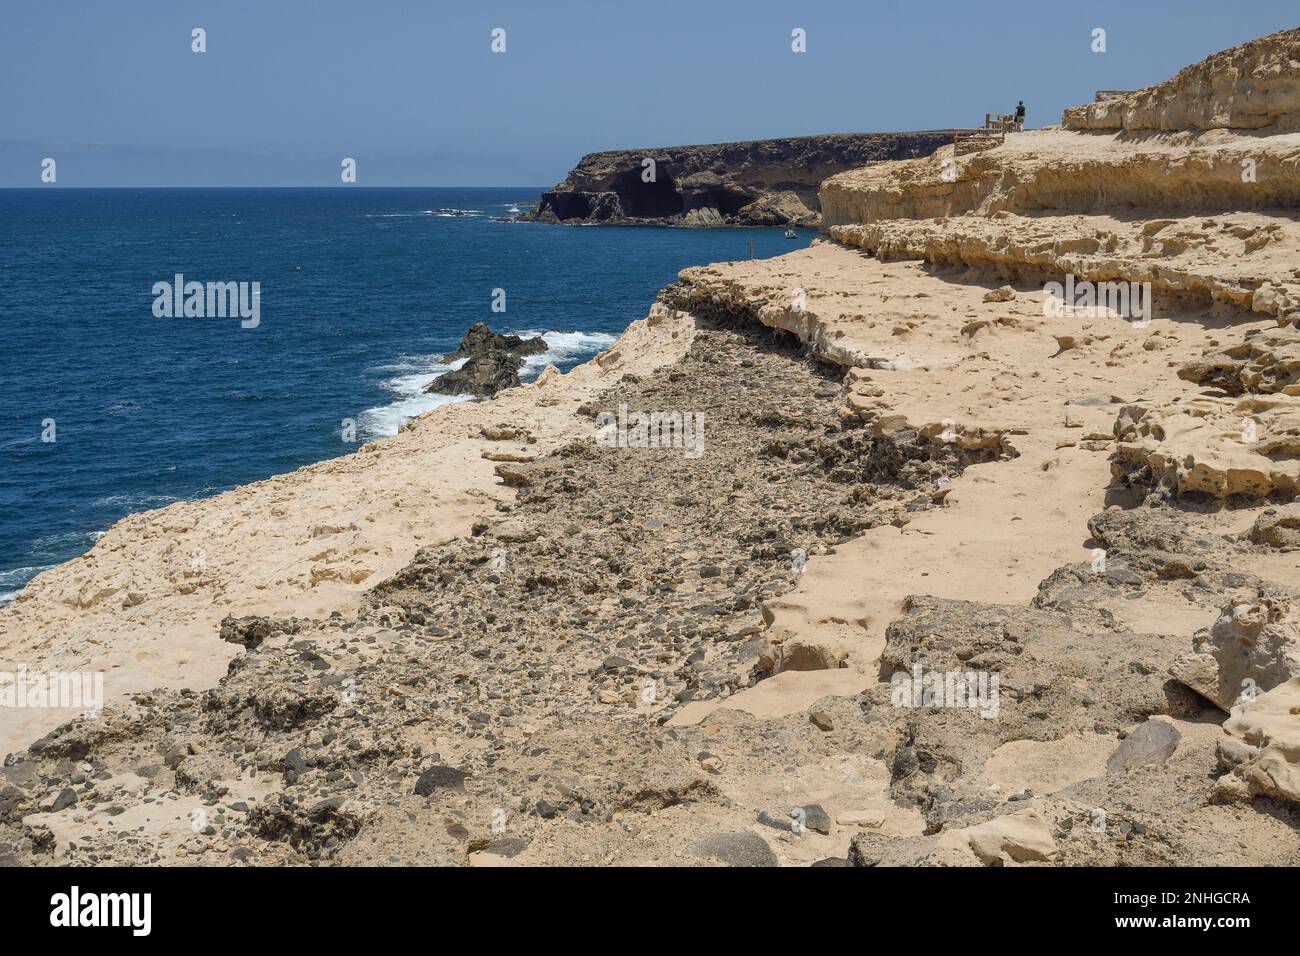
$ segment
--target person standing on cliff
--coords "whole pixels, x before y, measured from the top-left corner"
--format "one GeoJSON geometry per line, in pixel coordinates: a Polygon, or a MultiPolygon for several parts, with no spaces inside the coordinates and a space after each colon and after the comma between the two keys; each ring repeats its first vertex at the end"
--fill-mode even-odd
{"type": "Polygon", "coordinates": [[[1015,112],[1014,129],[1017,133],[1023,131],[1026,113],[1026,109],[1023,101],[1019,101],[1015,112]]]}

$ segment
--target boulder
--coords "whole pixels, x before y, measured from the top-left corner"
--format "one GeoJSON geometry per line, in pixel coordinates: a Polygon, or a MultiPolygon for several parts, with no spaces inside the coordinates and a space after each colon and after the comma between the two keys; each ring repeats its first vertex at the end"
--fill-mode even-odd
{"type": "Polygon", "coordinates": [[[1284,506],[1265,509],[1255,521],[1248,535],[1250,541],[1285,551],[1291,551],[1300,548],[1300,504],[1293,503],[1284,506]]]}
{"type": "Polygon", "coordinates": [[[506,350],[494,350],[469,358],[461,368],[445,373],[437,378],[426,387],[425,392],[452,395],[472,395],[490,398],[503,389],[521,385],[518,372],[523,363],[522,357],[506,350]]]}
{"type": "Polygon", "coordinates": [[[544,353],[550,347],[541,336],[525,339],[515,335],[497,333],[484,323],[477,323],[469,328],[456,351],[443,356],[444,363],[466,358],[465,363],[458,369],[442,374],[426,387],[425,393],[492,397],[500,390],[520,385],[519,370],[523,366],[524,356],[544,353]]]}
{"type": "Polygon", "coordinates": [[[1061,855],[1047,822],[1037,810],[998,817],[980,824],[943,833],[938,842],[938,854],[941,859],[954,851],[969,851],[984,866],[998,866],[1034,862],[1054,862],[1059,860],[1061,855]]]}
{"type": "Polygon", "coordinates": [[[449,362],[494,351],[507,351],[522,356],[544,353],[549,348],[546,342],[540,335],[526,340],[517,335],[496,333],[485,323],[476,323],[468,329],[457,350],[444,356],[442,361],[449,362]]]}
{"type": "Polygon", "coordinates": [[[693,856],[714,860],[730,866],[745,867],[775,867],[780,865],[777,857],[762,837],[752,832],[739,832],[710,834],[695,842],[688,851],[693,856]]]}
{"type": "Polygon", "coordinates": [[[1284,683],[1234,707],[1229,718],[1223,725],[1223,734],[1217,747],[1220,765],[1230,772],[1216,784],[1215,796],[1220,799],[1247,798],[1259,795],[1300,802],[1300,677],[1293,677],[1284,683]]]}
{"type": "Polygon", "coordinates": [[[1175,751],[1181,739],[1181,734],[1170,722],[1156,719],[1148,719],[1125,738],[1111,755],[1107,763],[1107,773],[1120,773],[1146,765],[1164,766],[1175,751]]]}
{"type": "Polygon", "coordinates": [[[1290,598],[1277,594],[1254,599],[1234,598],[1211,627],[1197,632],[1193,639],[1193,651],[1175,660],[1169,669],[1170,675],[1224,710],[1230,710],[1245,689],[1267,691],[1300,674],[1300,627],[1290,598]]]}
{"type": "Polygon", "coordinates": [[[450,790],[461,793],[465,793],[464,782],[468,775],[463,771],[444,765],[434,765],[422,773],[417,780],[414,789],[415,796],[429,796],[439,789],[450,790]]]}

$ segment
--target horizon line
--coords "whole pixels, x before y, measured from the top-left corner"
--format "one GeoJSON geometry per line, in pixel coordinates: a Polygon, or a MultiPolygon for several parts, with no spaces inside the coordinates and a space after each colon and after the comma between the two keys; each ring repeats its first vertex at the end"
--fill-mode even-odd
{"type": "Polygon", "coordinates": [[[0,186],[0,191],[41,191],[107,189],[329,189],[349,190],[364,189],[535,189],[548,190],[549,186],[526,186],[515,184],[485,185],[402,185],[398,184],[380,185],[342,184],[317,185],[311,184],[283,185],[103,185],[94,186],[51,183],[39,186],[0,186]]]}

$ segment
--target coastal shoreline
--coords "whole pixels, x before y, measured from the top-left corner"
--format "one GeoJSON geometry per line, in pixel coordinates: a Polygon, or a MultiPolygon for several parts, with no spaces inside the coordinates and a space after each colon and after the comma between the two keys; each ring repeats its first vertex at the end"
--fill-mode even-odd
{"type": "Polygon", "coordinates": [[[85,558],[42,576],[31,596],[0,612],[0,643],[23,621],[38,640],[1,643],[52,664],[105,662],[155,683],[118,689],[105,713],[58,726],[6,762],[0,852],[23,864],[298,864],[877,866],[1268,866],[1300,863],[1296,714],[1300,712],[1300,348],[1295,171],[1298,115],[1278,97],[1273,133],[1249,136],[1262,168],[1279,168],[1248,212],[1239,208],[1238,148],[1262,118],[1226,94],[1208,142],[1190,129],[1148,138],[1147,128],[1188,116],[1188,98],[1265,76],[1298,59],[1300,30],[1219,53],[1162,84],[1066,116],[1066,129],[1013,135],[977,155],[956,157],[955,147],[831,176],[820,190],[826,238],[776,259],[688,268],[608,350],[575,370],[417,419],[398,438],[215,499],[126,519],[85,558]],[[689,417],[700,443],[626,441],[623,410],[689,417]],[[185,560],[199,541],[214,542],[206,568],[187,574],[185,560]],[[1062,288],[1110,291],[1062,306],[1051,288],[1062,288]],[[1229,157],[1232,176],[1215,170],[1210,146],[1229,157]],[[1106,195],[1132,203],[1123,217],[1104,208],[1106,195]]]}
{"type": "MultiPolygon", "coordinates": [[[[419,547],[464,534],[507,493],[494,472],[500,462],[534,457],[580,432],[586,424],[572,415],[572,407],[614,375],[633,367],[644,372],[670,360],[679,346],[657,316],[653,329],[646,318],[632,323],[616,345],[564,375],[548,366],[531,382],[488,401],[449,403],[408,421],[396,437],[368,442],[353,452],[213,496],[127,516],[102,533],[87,553],[41,573],[0,610],[0,661],[36,671],[104,671],[109,699],[158,686],[204,688],[214,685],[238,650],[216,637],[222,618],[265,615],[322,616],[353,607],[365,590],[406,563],[419,547]],[[521,439],[484,437],[509,434],[516,428],[521,439]],[[620,361],[607,357],[616,348],[620,361]]],[[[0,721],[0,753],[20,748],[80,712],[74,709],[5,710],[0,721]]]]}

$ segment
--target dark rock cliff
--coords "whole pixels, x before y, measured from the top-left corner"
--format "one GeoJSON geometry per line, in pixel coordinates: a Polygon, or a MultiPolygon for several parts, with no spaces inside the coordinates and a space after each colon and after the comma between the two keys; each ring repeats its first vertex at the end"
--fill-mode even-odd
{"type": "Polygon", "coordinates": [[[853,133],[652,149],[607,151],[585,155],[564,181],[544,193],[536,210],[519,218],[553,223],[664,224],[692,226],[749,225],[816,225],[819,219],[818,185],[830,175],[875,162],[926,156],[953,139],[951,130],[902,133],[853,133]]]}

